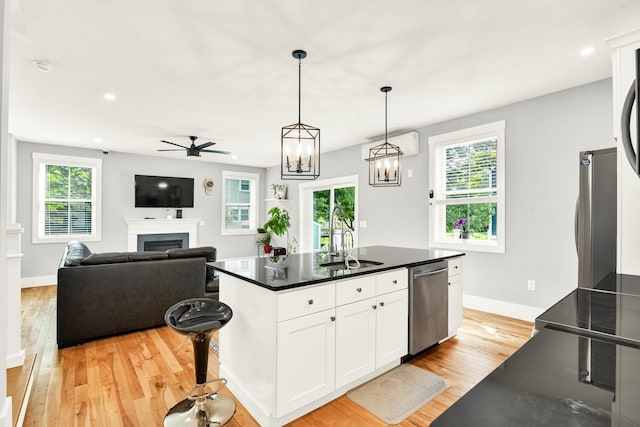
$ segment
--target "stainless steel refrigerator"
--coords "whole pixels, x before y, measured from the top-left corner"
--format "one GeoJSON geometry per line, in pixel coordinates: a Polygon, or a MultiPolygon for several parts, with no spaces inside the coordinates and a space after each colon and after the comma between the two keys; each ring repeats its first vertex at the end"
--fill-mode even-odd
{"type": "Polygon", "coordinates": [[[617,189],[616,148],[605,149],[580,152],[579,174],[579,192],[576,210],[575,235],[578,255],[578,287],[593,288],[608,275],[615,274],[616,268],[617,203],[617,189]]]}

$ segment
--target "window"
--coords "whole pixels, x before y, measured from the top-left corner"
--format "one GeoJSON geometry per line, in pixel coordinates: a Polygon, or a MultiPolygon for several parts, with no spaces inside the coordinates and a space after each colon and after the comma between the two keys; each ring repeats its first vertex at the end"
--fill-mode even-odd
{"type": "Polygon", "coordinates": [[[33,218],[34,225],[32,243],[65,242],[72,239],[79,239],[87,241],[101,240],[101,211],[100,207],[101,197],[101,174],[102,160],[90,158],[60,156],[33,152],[34,189],[33,218]]]}
{"type": "Polygon", "coordinates": [[[505,188],[504,184],[505,166],[505,122],[503,121],[458,131],[429,138],[430,179],[432,195],[430,193],[430,246],[457,249],[504,253],[505,249],[505,188]]]}
{"type": "Polygon", "coordinates": [[[259,175],[255,174],[223,171],[223,229],[222,234],[248,234],[255,233],[257,225],[258,215],[257,195],[259,180],[259,175]]]}

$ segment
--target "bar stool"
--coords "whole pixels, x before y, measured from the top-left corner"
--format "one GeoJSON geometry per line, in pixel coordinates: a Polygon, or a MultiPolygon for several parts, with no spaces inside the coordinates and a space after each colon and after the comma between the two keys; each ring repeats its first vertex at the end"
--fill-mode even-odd
{"type": "Polygon", "coordinates": [[[223,425],[232,417],[235,411],[235,403],[229,396],[217,393],[224,387],[227,382],[226,378],[217,378],[207,382],[208,355],[210,342],[214,332],[222,328],[232,317],[233,313],[230,307],[223,303],[209,298],[193,298],[176,303],[167,310],[164,317],[166,324],[177,332],[187,336],[191,339],[194,350],[196,384],[188,394],[187,398],[173,406],[166,415],[164,421],[164,427],[182,426],[195,426],[202,427],[223,425]],[[217,383],[210,392],[205,392],[205,387],[217,383]]]}

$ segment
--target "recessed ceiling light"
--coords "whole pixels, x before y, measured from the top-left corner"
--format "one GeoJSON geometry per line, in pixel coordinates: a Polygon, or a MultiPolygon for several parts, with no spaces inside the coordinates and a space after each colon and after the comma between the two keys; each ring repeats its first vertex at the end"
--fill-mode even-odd
{"type": "Polygon", "coordinates": [[[586,46],[580,51],[580,55],[583,56],[588,56],[594,53],[595,50],[593,46],[586,46]]]}
{"type": "Polygon", "coordinates": [[[116,99],[116,98],[115,94],[111,93],[105,93],[103,96],[106,101],[115,101],[116,99]]]}
{"type": "Polygon", "coordinates": [[[32,61],[33,64],[39,71],[47,73],[53,70],[53,66],[51,64],[44,61],[39,60],[36,60],[32,61]]]}
{"type": "Polygon", "coordinates": [[[238,158],[238,156],[236,155],[232,155],[232,159],[235,160],[239,159],[238,158]]]}
{"type": "Polygon", "coordinates": [[[98,137],[94,138],[94,142],[97,143],[101,143],[102,141],[102,139],[100,138],[96,138],[98,137]]]}

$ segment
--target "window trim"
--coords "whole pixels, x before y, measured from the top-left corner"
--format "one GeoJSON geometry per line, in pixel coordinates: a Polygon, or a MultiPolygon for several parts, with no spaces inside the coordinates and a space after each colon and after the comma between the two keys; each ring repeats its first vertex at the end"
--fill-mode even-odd
{"type": "Polygon", "coordinates": [[[32,243],[35,244],[68,242],[70,240],[101,241],[102,193],[102,159],[73,156],[69,156],[32,152],[33,168],[32,172],[33,180],[32,203],[32,243]],[[45,164],[51,164],[78,167],[92,167],[95,171],[92,177],[92,232],[88,234],[71,234],[48,236],[44,235],[44,196],[45,192],[43,174],[45,164]]]}
{"type": "MultiPolygon", "coordinates": [[[[433,136],[428,138],[429,152],[429,176],[430,188],[433,192],[433,196],[429,200],[429,245],[432,247],[470,251],[497,253],[505,253],[506,234],[505,207],[506,201],[505,176],[506,172],[505,163],[505,132],[506,124],[504,120],[433,136]],[[444,182],[439,182],[438,178],[442,173],[440,150],[449,146],[467,144],[487,138],[497,138],[497,148],[496,169],[497,175],[497,198],[496,202],[497,224],[496,240],[489,241],[473,240],[469,239],[456,241],[442,238],[442,224],[437,221],[443,216],[439,206],[446,206],[444,199],[444,182]]],[[[477,204],[485,201],[478,198],[477,204]]]]}
{"type": "MultiPolygon", "coordinates": [[[[221,226],[221,235],[244,235],[255,234],[258,226],[258,213],[259,209],[258,202],[260,183],[260,175],[252,173],[228,171],[222,171],[222,175],[221,226]],[[249,180],[250,184],[250,188],[249,215],[249,221],[250,227],[247,229],[226,229],[226,181],[228,179],[249,180]]],[[[239,189],[238,191],[246,192],[248,191],[239,189]]]]}

